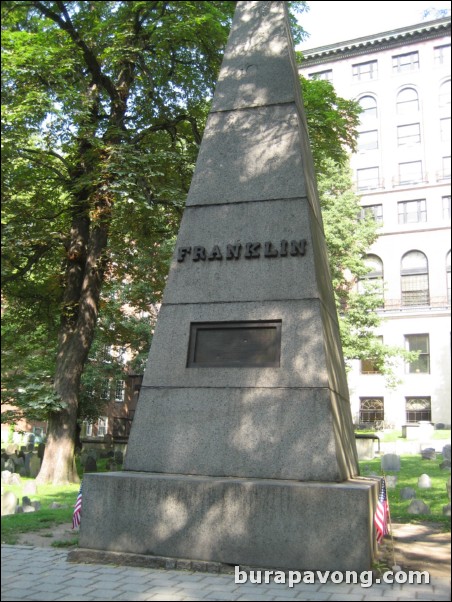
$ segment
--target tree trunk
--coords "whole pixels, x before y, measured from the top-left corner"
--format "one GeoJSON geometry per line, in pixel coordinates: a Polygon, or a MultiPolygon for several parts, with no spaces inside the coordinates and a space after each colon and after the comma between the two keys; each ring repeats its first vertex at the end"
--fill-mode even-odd
{"type": "Polygon", "coordinates": [[[111,213],[112,199],[108,194],[101,194],[96,191],[91,198],[95,199],[90,205],[96,209],[91,214],[91,220],[80,214],[81,202],[75,212],[71,233],[71,243],[68,250],[65,296],[60,328],[54,387],[64,406],[63,410],[52,415],[49,421],[48,438],[40,472],[36,480],[40,483],[65,484],[79,481],[75,466],[74,456],[80,383],[81,377],[94,335],[98,312],[100,294],[106,263],[106,250],[111,213]]]}

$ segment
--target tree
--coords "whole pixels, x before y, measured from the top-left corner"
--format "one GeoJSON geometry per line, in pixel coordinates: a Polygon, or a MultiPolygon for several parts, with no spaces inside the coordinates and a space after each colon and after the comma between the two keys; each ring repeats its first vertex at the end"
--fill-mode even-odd
{"type": "MultiPolygon", "coordinates": [[[[103,283],[107,275],[125,268],[122,256],[115,254],[114,225],[117,237],[126,230],[132,255],[136,229],[149,229],[151,245],[173,230],[180,208],[181,191],[186,190],[200,137],[198,122],[206,113],[205,99],[212,92],[234,6],[234,2],[3,2],[3,95],[5,103],[4,142],[5,175],[3,180],[5,237],[10,242],[16,238],[21,244],[9,248],[5,256],[4,294],[10,309],[17,304],[32,306],[34,301],[27,288],[30,284],[43,311],[49,303],[52,316],[60,313],[53,384],[61,409],[49,412],[49,427],[46,451],[38,481],[58,483],[77,481],[73,452],[81,377],[94,336],[103,283]],[[132,219],[146,218],[147,223],[131,228],[132,219]],[[24,237],[23,224],[29,229],[24,237]]],[[[55,335],[55,324],[50,317],[47,324],[55,335]]]]}

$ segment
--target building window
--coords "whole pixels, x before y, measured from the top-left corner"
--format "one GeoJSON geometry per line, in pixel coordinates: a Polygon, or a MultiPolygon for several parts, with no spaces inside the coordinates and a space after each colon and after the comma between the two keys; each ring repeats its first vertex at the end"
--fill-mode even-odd
{"type": "Polygon", "coordinates": [[[421,141],[420,126],[419,122],[414,124],[402,125],[397,127],[397,138],[398,146],[419,144],[421,141]]]}
{"type": "Polygon", "coordinates": [[[100,417],[99,416],[97,425],[98,427],[97,432],[97,436],[100,437],[104,437],[107,433],[107,427],[108,421],[107,417],[103,416],[105,417],[100,417]]]}
{"type": "Polygon", "coordinates": [[[375,59],[375,61],[363,62],[352,66],[352,73],[354,81],[364,81],[369,80],[376,79],[378,75],[378,63],[375,59]]]}
{"type": "Polygon", "coordinates": [[[446,117],[448,118],[444,118],[440,119],[440,129],[441,141],[450,143],[451,139],[451,117],[446,117]]]}
{"type": "Polygon", "coordinates": [[[419,110],[419,99],[418,94],[416,90],[412,88],[404,88],[398,93],[396,106],[397,114],[403,115],[420,111],[419,110]]]}
{"type": "Polygon", "coordinates": [[[427,257],[421,251],[410,251],[403,256],[401,263],[401,278],[402,300],[402,306],[408,307],[411,306],[424,306],[429,304],[429,287],[428,264],[427,257]]]}
{"type": "Polygon", "coordinates": [[[100,392],[100,398],[103,400],[109,400],[110,398],[110,381],[107,379],[103,379],[101,383],[100,392]]]}
{"type": "Polygon", "coordinates": [[[413,335],[405,335],[405,344],[407,351],[413,352],[414,351],[419,353],[417,360],[407,364],[407,372],[411,374],[417,374],[421,373],[426,374],[430,373],[429,334],[417,334],[413,335]]]}
{"type": "Polygon", "coordinates": [[[377,118],[377,103],[375,98],[371,96],[365,96],[360,98],[358,102],[362,110],[360,117],[361,121],[369,119],[373,119],[377,118]]]}
{"type": "Polygon", "coordinates": [[[369,216],[373,218],[376,222],[383,223],[383,204],[377,204],[375,205],[369,205],[361,207],[360,219],[364,219],[369,216]]]}
{"type": "Polygon", "coordinates": [[[447,301],[450,306],[451,302],[451,252],[449,251],[446,257],[446,272],[447,294],[447,301]]]}
{"type": "Polygon", "coordinates": [[[371,398],[363,397],[360,400],[360,423],[371,423],[380,422],[384,421],[384,397],[371,398]]]}
{"type": "Polygon", "coordinates": [[[445,82],[440,86],[439,97],[439,106],[444,108],[450,106],[451,102],[451,81],[449,80],[445,82]]]}
{"type": "Polygon", "coordinates": [[[439,180],[447,180],[451,178],[451,156],[445,156],[447,157],[442,157],[442,169],[440,173],[439,180]]]}
{"type": "Polygon", "coordinates": [[[448,220],[452,219],[451,218],[451,197],[449,194],[448,196],[444,196],[442,197],[442,201],[443,219],[448,220]]]}
{"type": "Polygon", "coordinates": [[[93,424],[90,422],[85,422],[86,428],[86,433],[85,433],[87,437],[89,437],[93,436],[93,424]]]}
{"type": "Polygon", "coordinates": [[[399,185],[408,184],[412,184],[419,183],[423,181],[423,176],[422,161],[416,161],[410,162],[399,163],[399,185]]]}
{"type": "Polygon", "coordinates": [[[384,304],[384,288],[383,265],[382,260],[376,255],[368,255],[364,261],[368,271],[364,276],[359,279],[357,288],[359,293],[364,295],[367,294],[378,295],[381,299],[381,303],[380,307],[383,308],[384,304]]]}
{"type": "Polygon", "coordinates": [[[398,203],[398,223],[403,224],[425,222],[427,221],[426,208],[426,199],[421,199],[419,200],[407,201],[398,203]]]}
{"type": "Polygon", "coordinates": [[[399,55],[393,56],[392,62],[393,66],[393,72],[398,73],[402,73],[408,71],[419,69],[419,53],[416,51],[399,55]]]}
{"type": "Polygon", "coordinates": [[[378,188],[380,186],[379,173],[379,167],[370,167],[372,168],[357,169],[357,186],[359,190],[374,189],[378,188]]]}
{"type": "Polygon", "coordinates": [[[115,401],[118,402],[124,402],[125,396],[125,381],[121,380],[117,381],[116,380],[115,391],[115,401]]]}
{"type": "Polygon", "coordinates": [[[360,132],[358,139],[358,150],[362,152],[372,150],[378,149],[378,130],[370,130],[372,131],[360,132]]]}
{"type": "Polygon", "coordinates": [[[450,43],[445,45],[442,45],[434,48],[434,60],[435,64],[440,65],[450,65],[451,61],[451,47],[450,43]]]}
{"type": "Polygon", "coordinates": [[[406,423],[415,423],[421,421],[426,421],[431,422],[431,397],[406,397],[406,423]]]}
{"type": "Polygon", "coordinates": [[[315,80],[323,80],[330,81],[330,83],[333,79],[333,72],[330,68],[330,70],[326,70],[308,74],[309,78],[315,80]]]}

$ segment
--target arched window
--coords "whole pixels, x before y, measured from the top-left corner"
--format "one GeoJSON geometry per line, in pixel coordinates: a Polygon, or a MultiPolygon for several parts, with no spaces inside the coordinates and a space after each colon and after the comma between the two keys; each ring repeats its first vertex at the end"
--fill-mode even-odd
{"type": "Polygon", "coordinates": [[[442,107],[446,107],[450,105],[451,103],[451,80],[449,80],[441,84],[439,92],[439,106],[442,107]]]}
{"type": "Polygon", "coordinates": [[[383,262],[377,255],[369,254],[365,259],[365,264],[369,271],[364,277],[360,279],[358,288],[360,293],[365,293],[368,289],[364,283],[369,283],[373,285],[372,287],[373,291],[371,291],[381,295],[382,301],[384,297],[383,276],[383,262]]]}
{"type": "Polygon", "coordinates": [[[446,257],[446,270],[447,292],[447,301],[450,306],[451,302],[451,251],[449,251],[446,257]]]}
{"type": "Polygon", "coordinates": [[[429,305],[429,288],[428,265],[428,260],[424,253],[417,251],[411,251],[402,256],[401,267],[401,280],[402,306],[422,306],[429,305]]]}
{"type": "Polygon", "coordinates": [[[375,398],[360,398],[360,423],[373,423],[384,420],[384,397],[377,397],[375,398]]]}
{"type": "Polygon", "coordinates": [[[357,100],[362,109],[361,120],[372,118],[377,118],[377,103],[375,98],[371,96],[364,96],[357,100]]]}
{"type": "Polygon", "coordinates": [[[413,88],[404,88],[398,93],[396,106],[397,114],[404,114],[411,113],[419,111],[419,99],[417,91],[413,88]]]}

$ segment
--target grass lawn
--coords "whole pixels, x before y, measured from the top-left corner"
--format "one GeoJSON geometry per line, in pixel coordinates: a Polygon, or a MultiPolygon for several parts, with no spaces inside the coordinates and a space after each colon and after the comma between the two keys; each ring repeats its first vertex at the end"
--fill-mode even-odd
{"type": "MultiPolygon", "coordinates": [[[[425,460],[419,455],[401,455],[401,472],[387,472],[386,475],[397,475],[397,483],[395,489],[387,489],[391,515],[391,519],[395,522],[413,523],[426,522],[442,523],[445,530],[450,531],[450,518],[442,514],[443,507],[449,503],[446,487],[447,482],[450,476],[450,472],[438,468],[443,456],[439,453],[436,460],[425,460]],[[416,492],[416,498],[425,502],[431,509],[431,515],[416,515],[408,514],[407,510],[411,500],[401,500],[399,491],[404,487],[412,487],[416,492]],[[418,478],[423,474],[427,474],[431,479],[432,485],[431,489],[418,489],[418,478]]],[[[361,476],[369,476],[373,474],[382,475],[380,457],[370,460],[360,461],[361,476]]]]}
{"type": "MultiPolygon", "coordinates": [[[[38,493],[34,495],[27,494],[31,501],[40,501],[41,509],[35,512],[3,516],[1,520],[2,529],[1,542],[8,544],[15,544],[19,534],[51,528],[56,525],[65,524],[70,528],[72,521],[72,516],[80,485],[74,484],[66,486],[38,485],[38,493]],[[68,507],[57,509],[49,509],[53,501],[68,507]]],[[[22,504],[23,490],[23,485],[29,481],[35,480],[21,476],[21,486],[4,485],[4,492],[11,491],[17,496],[18,502],[22,504]]],[[[99,473],[105,471],[108,459],[98,459],[97,464],[99,473]]],[[[77,457],[77,469],[81,479],[83,471],[77,457]]]]}

